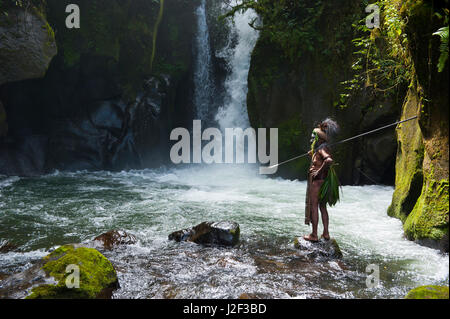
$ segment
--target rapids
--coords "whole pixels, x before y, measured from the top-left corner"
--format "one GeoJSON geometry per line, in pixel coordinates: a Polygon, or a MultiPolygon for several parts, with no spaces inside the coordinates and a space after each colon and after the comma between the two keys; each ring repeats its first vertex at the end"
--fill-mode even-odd
{"type": "Polygon", "coordinates": [[[410,288],[428,284],[445,284],[448,279],[449,256],[406,240],[403,235],[401,222],[385,215],[393,192],[393,187],[368,186],[360,187],[344,187],[342,202],[330,210],[330,233],[339,243],[344,255],[342,261],[307,258],[293,247],[293,237],[308,233],[309,228],[302,223],[306,186],[305,182],[269,178],[259,175],[256,167],[234,166],[187,166],[182,168],[121,172],[96,172],[56,173],[38,178],[0,178],[0,239],[6,239],[19,246],[19,251],[0,255],[0,273],[7,274],[17,272],[31,266],[33,262],[47,254],[47,250],[63,244],[90,241],[96,236],[111,229],[122,229],[137,236],[138,242],[134,245],[120,247],[112,251],[102,251],[116,266],[122,288],[115,292],[114,298],[238,298],[242,293],[269,298],[402,298],[410,288]],[[169,242],[166,236],[173,231],[207,221],[229,220],[238,222],[241,227],[241,243],[235,248],[207,248],[188,243],[169,242]],[[380,267],[380,287],[366,288],[366,268],[371,263],[380,267]]]}

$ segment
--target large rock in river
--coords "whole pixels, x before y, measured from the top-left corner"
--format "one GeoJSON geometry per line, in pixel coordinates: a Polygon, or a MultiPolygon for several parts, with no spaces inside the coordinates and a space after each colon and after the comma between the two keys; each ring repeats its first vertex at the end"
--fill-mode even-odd
{"type": "Polygon", "coordinates": [[[66,245],[57,249],[45,257],[34,266],[21,273],[13,275],[3,280],[0,285],[0,298],[27,299],[82,299],[111,298],[113,291],[119,287],[116,271],[110,261],[95,249],[73,245],[66,245]],[[79,286],[71,287],[78,282],[73,279],[76,275],[78,269],[79,286]]]}
{"type": "Polygon", "coordinates": [[[342,253],[336,240],[334,239],[327,240],[321,239],[317,242],[311,242],[306,240],[302,237],[296,237],[294,240],[294,245],[296,248],[306,252],[308,257],[313,257],[311,258],[319,257],[334,258],[338,259],[343,257],[342,253]]]}
{"type": "Polygon", "coordinates": [[[207,245],[230,246],[235,246],[239,242],[240,232],[239,223],[223,221],[221,222],[204,222],[192,228],[181,230],[173,233],[169,235],[169,240],[174,240],[178,242],[185,241],[193,242],[198,244],[207,245]]]}

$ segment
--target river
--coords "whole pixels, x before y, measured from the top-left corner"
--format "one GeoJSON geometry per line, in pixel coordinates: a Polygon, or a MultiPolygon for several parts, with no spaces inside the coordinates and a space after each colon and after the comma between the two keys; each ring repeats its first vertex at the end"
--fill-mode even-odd
{"type": "Polygon", "coordinates": [[[403,235],[401,222],[385,215],[393,192],[393,187],[368,186],[360,187],[344,187],[342,202],[330,210],[330,232],[339,243],[344,255],[343,260],[311,259],[304,256],[292,246],[294,237],[308,233],[309,228],[302,223],[306,186],[305,182],[283,180],[260,176],[256,168],[241,166],[188,166],[179,168],[123,172],[96,172],[56,173],[38,178],[0,178],[0,237],[19,245],[20,251],[0,255],[0,273],[12,273],[21,271],[46,254],[48,250],[62,244],[90,241],[96,236],[111,229],[122,229],[137,236],[138,243],[103,252],[112,262],[117,270],[121,287],[115,294],[114,298],[236,298],[244,293],[267,298],[402,298],[410,288],[427,284],[447,284],[449,262],[448,256],[406,240],[403,235]],[[167,236],[173,231],[207,221],[229,220],[238,222],[241,227],[241,242],[236,248],[207,248],[188,243],[169,242],[167,236]],[[366,268],[370,263],[380,267],[380,287],[366,288],[366,268]]]}

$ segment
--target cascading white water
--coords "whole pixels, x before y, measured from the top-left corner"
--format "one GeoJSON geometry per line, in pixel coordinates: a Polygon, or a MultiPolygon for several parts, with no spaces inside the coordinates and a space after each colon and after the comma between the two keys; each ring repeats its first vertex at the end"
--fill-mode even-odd
{"type": "Polygon", "coordinates": [[[214,87],[212,71],[212,64],[211,53],[210,38],[206,15],[206,0],[202,0],[201,4],[196,11],[197,20],[196,51],[196,57],[194,77],[194,103],[196,110],[197,119],[207,120],[209,116],[211,106],[213,101],[214,93],[214,87]]]}
{"type": "MultiPolygon", "coordinates": [[[[228,27],[230,31],[228,35],[228,43],[221,51],[216,53],[220,57],[224,58],[228,65],[229,73],[225,81],[225,97],[223,105],[219,107],[215,119],[223,133],[228,128],[239,128],[245,130],[250,127],[247,109],[248,76],[250,67],[251,58],[251,54],[256,44],[259,33],[248,24],[257,17],[256,13],[252,10],[248,10],[243,13],[237,12],[233,19],[228,21],[228,27]]],[[[256,136],[250,131],[247,140],[248,144],[244,145],[235,142],[224,146],[226,154],[231,154],[235,151],[242,154],[247,153],[246,145],[256,145],[256,136]]],[[[233,0],[230,5],[236,5],[237,1],[233,0]]],[[[222,10],[228,10],[224,6],[222,10]]]]}
{"type": "MultiPolygon", "coordinates": [[[[259,34],[260,33],[248,25],[253,19],[257,18],[256,12],[248,10],[244,13],[236,13],[234,19],[234,23],[230,21],[230,30],[228,45],[218,54],[226,58],[230,71],[225,84],[226,93],[225,104],[219,108],[216,119],[222,129],[229,128],[245,128],[249,127],[249,122],[246,104],[248,88],[247,83],[252,50],[256,44],[259,34]],[[233,37],[237,41],[232,41],[233,37]]],[[[234,6],[237,1],[231,1],[234,6]]]]}

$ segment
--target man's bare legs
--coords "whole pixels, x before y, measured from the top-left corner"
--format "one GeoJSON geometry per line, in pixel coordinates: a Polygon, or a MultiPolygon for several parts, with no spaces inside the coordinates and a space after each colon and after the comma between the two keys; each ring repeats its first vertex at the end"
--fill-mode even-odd
{"type": "Polygon", "coordinates": [[[322,205],[320,205],[320,209],[322,218],[323,228],[323,233],[322,237],[327,240],[331,239],[330,238],[328,227],[329,225],[329,217],[328,212],[326,206],[326,204],[322,205]]]}
{"type": "MultiPolygon", "coordinates": [[[[305,239],[309,241],[318,241],[318,227],[319,217],[318,213],[319,207],[319,195],[320,189],[324,181],[325,180],[316,180],[311,183],[311,188],[310,192],[312,208],[311,217],[312,228],[312,232],[309,236],[304,236],[304,240],[305,239]]],[[[327,219],[327,232],[328,230],[328,214],[326,215],[327,219]]],[[[323,216],[323,211],[322,214],[322,220],[324,215],[323,216]]],[[[321,206],[321,210],[322,212],[322,208],[321,206]]]]}

